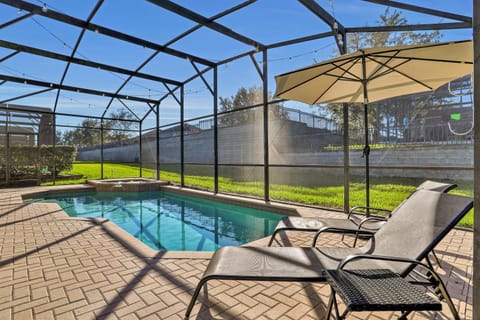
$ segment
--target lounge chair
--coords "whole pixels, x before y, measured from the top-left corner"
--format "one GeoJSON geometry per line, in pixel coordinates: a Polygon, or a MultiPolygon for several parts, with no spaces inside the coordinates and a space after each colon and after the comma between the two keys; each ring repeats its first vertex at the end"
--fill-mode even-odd
{"type": "MultiPolygon", "coordinates": [[[[355,255],[366,256],[370,258],[352,262],[348,264],[348,269],[388,269],[406,278],[417,265],[413,263],[401,263],[385,260],[370,260],[378,255],[382,259],[392,255],[396,259],[411,259],[419,262],[426,258],[428,254],[474,205],[471,197],[442,193],[424,190],[416,192],[403,203],[381,229],[375,233],[365,230],[324,227],[317,233],[334,232],[368,234],[373,235],[365,246],[356,248],[344,247],[222,247],[215,252],[200,281],[195,290],[184,317],[188,319],[201,289],[206,282],[213,279],[234,280],[316,282],[326,282],[324,270],[337,268],[345,258],[355,255]]],[[[443,284],[430,278],[433,286],[440,289],[455,317],[458,318],[458,314],[443,284]]]]}
{"type": "MultiPolygon", "coordinates": [[[[288,216],[279,221],[269,241],[268,246],[271,246],[277,234],[281,232],[288,231],[315,232],[323,227],[355,228],[372,231],[377,231],[396,210],[391,211],[386,209],[357,206],[350,210],[346,218],[343,219],[315,217],[296,217],[288,216]]],[[[450,184],[427,180],[418,186],[414,192],[421,190],[428,190],[447,193],[458,185],[450,184]]],[[[358,234],[355,234],[355,238],[352,246],[355,247],[358,239],[358,234]]],[[[402,205],[400,204],[397,208],[402,205]]]]}

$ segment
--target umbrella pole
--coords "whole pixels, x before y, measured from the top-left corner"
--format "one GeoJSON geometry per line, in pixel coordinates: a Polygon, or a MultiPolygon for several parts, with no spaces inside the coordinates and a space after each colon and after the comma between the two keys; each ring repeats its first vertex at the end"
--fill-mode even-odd
{"type": "Polygon", "coordinates": [[[363,151],[363,157],[365,157],[365,173],[366,177],[365,181],[366,197],[366,208],[367,206],[366,213],[367,217],[368,217],[370,213],[369,209],[370,205],[370,192],[369,169],[369,158],[370,150],[369,141],[368,118],[368,103],[364,103],[364,115],[365,137],[365,145],[363,151]]]}
{"type": "Polygon", "coordinates": [[[365,145],[363,151],[363,156],[365,157],[366,175],[365,185],[366,191],[366,216],[368,217],[370,214],[369,206],[370,208],[370,192],[369,169],[369,158],[370,150],[369,141],[368,118],[368,98],[367,81],[366,68],[366,64],[365,53],[362,56],[362,70],[363,78],[362,82],[364,102],[364,116],[365,138],[365,145]]]}

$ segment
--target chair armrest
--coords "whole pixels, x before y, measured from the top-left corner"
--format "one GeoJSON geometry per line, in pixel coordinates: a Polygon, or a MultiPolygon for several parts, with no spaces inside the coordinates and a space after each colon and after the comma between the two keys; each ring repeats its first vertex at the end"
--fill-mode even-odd
{"type": "Polygon", "coordinates": [[[342,262],[338,265],[337,269],[342,269],[349,263],[358,260],[364,259],[389,261],[403,263],[407,263],[424,266],[425,268],[430,269],[431,269],[429,266],[417,260],[413,259],[398,257],[391,256],[375,255],[364,254],[361,254],[357,255],[351,255],[342,260],[342,262]]]}
{"type": "MultiPolygon", "coordinates": [[[[368,210],[369,212],[372,211],[376,213],[383,212],[387,214],[386,216],[389,218],[391,217],[392,211],[392,210],[381,208],[370,207],[364,206],[356,206],[352,208],[349,211],[347,218],[349,219],[355,214],[359,214],[366,215],[366,212],[358,212],[359,209],[367,211],[368,210]]],[[[385,217],[383,215],[377,214],[374,216],[383,217],[385,217]]]]}
{"type": "Polygon", "coordinates": [[[323,233],[334,233],[351,234],[364,235],[373,236],[375,233],[371,231],[367,230],[362,230],[358,228],[351,229],[345,228],[334,227],[330,227],[326,226],[328,227],[323,227],[321,228],[315,233],[314,238],[312,243],[312,247],[315,247],[318,237],[323,233]]]}
{"type": "MultiPolygon", "coordinates": [[[[362,219],[358,225],[359,230],[360,229],[364,226],[363,225],[369,222],[375,222],[373,221],[380,222],[385,222],[389,219],[386,217],[370,217],[362,219]]],[[[379,229],[378,227],[377,231],[379,229]]]]}
{"type": "Polygon", "coordinates": [[[444,286],[443,282],[440,277],[438,273],[434,271],[433,267],[420,261],[413,259],[399,257],[378,255],[361,254],[357,255],[351,255],[346,258],[338,265],[337,269],[342,269],[349,263],[354,261],[363,259],[378,260],[412,264],[416,266],[420,266],[426,269],[429,273],[434,281],[434,282],[439,283],[444,286]]]}

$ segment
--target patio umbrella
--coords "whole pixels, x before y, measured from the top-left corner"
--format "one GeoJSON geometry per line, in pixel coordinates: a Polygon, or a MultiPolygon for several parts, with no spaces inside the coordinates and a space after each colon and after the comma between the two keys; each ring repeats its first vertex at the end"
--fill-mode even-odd
{"type": "Polygon", "coordinates": [[[309,104],[328,103],[364,103],[365,146],[364,150],[366,170],[366,205],[369,206],[369,147],[367,111],[368,103],[403,95],[433,90],[450,81],[465,75],[473,71],[473,49],[472,40],[464,41],[417,45],[363,49],[350,54],[344,55],[304,68],[276,76],[276,97],[304,102],[309,104]]]}

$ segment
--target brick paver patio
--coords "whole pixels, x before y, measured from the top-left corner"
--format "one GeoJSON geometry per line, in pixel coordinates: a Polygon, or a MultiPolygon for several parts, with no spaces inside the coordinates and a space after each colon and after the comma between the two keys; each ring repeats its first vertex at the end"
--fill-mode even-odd
{"type": "MultiPolygon", "coordinates": [[[[0,319],[182,319],[193,290],[208,262],[209,253],[170,253],[154,252],[138,242],[127,237],[108,221],[71,218],[55,204],[37,203],[23,203],[21,193],[54,189],[61,189],[66,187],[39,187],[19,189],[0,189],[0,319]]],[[[200,298],[195,307],[192,319],[319,319],[323,318],[330,291],[327,285],[321,284],[260,282],[211,281],[208,287],[209,297],[208,302],[200,298]]],[[[435,250],[443,263],[438,271],[443,276],[462,318],[472,319],[472,253],[473,237],[472,232],[454,229],[435,250]]],[[[300,245],[309,243],[311,234],[290,233],[280,239],[285,244],[300,245]]],[[[409,318],[418,319],[451,319],[448,308],[444,303],[443,313],[417,313],[409,318]]],[[[358,313],[350,315],[350,319],[387,319],[396,318],[390,313],[376,313],[372,315],[358,313]]],[[[321,241],[325,244],[341,245],[338,236],[321,241]]],[[[313,210],[302,209],[301,214],[311,214],[313,210]]],[[[266,241],[260,240],[255,245],[264,245],[266,241]]]]}

